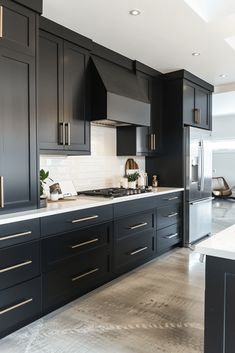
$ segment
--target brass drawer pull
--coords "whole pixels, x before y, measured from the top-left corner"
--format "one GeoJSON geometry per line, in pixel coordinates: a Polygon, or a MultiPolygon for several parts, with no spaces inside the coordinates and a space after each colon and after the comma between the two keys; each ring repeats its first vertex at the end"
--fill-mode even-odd
{"type": "Polygon", "coordinates": [[[32,263],[32,260],[28,260],[30,261],[23,262],[12,266],[6,268],[0,269],[0,273],[2,273],[16,269],[21,267],[26,266],[32,263]]]}
{"type": "Polygon", "coordinates": [[[76,281],[93,273],[97,272],[99,269],[100,268],[96,268],[94,269],[89,271],[85,273],[78,276],[72,278],[72,281],[76,281]]]}
{"type": "Polygon", "coordinates": [[[178,236],[178,233],[176,233],[169,235],[164,237],[164,238],[169,239],[170,239],[174,238],[178,236]]]}
{"type": "Polygon", "coordinates": [[[176,200],[180,197],[176,196],[174,197],[168,198],[164,198],[164,200],[169,201],[176,200]]]}
{"type": "Polygon", "coordinates": [[[172,214],[167,215],[168,218],[175,217],[179,214],[176,212],[174,213],[170,213],[172,214]]]}
{"type": "Polygon", "coordinates": [[[149,223],[146,222],[142,223],[132,226],[129,227],[129,229],[133,230],[139,228],[140,228],[145,226],[149,223]]]}
{"type": "Polygon", "coordinates": [[[98,238],[94,238],[94,239],[84,242],[74,245],[71,246],[72,250],[73,249],[87,245],[93,243],[98,242],[99,240],[98,238]]]}
{"type": "Polygon", "coordinates": [[[0,38],[3,38],[3,6],[0,6],[0,38]]]}
{"type": "Polygon", "coordinates": [[[13,310],[25,305],[33,301],[33,298],[31,298],[26,300],[25,300],[20,303],[17,304],[12,306],[5,309],[0,310],[0,315],[1,315],[13,310]]]}
{"type": "Polygon", "coordinates": [[[77,223],[81,222],[95,219],[99,217],[98,215],[94,215],[94,216],[87,217],[74,220],[72,220],[72,223],[77,223]]]}
{"type": "Polygon", "coordinates": [[[144,247],[130,253],[131,257],[132,256],[141,252],[146,251],[144,250],[148,249],[147,245],[146,247],[144,247]]]}
{"type": "Polygon", "coordinates": [[[20,233],[7,236],[3,237],[0,238],[0,241],[11,239],[23,236],[32,234],[32,231],[26,231],[28,232],[24,232],[20,233]]]}

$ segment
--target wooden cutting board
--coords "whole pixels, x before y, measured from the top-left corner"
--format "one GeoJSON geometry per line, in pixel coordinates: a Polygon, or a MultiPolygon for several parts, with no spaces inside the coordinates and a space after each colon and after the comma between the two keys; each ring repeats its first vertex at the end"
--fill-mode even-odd
{"type": "Polygon", "coordinates": [[[125,166],[125,173],[126,175],[126,171],[130,169],[139,169],[139,167],[137,163],[135,162],[133,158],[128,158],[130,159],[127,159],[125,166]]]}

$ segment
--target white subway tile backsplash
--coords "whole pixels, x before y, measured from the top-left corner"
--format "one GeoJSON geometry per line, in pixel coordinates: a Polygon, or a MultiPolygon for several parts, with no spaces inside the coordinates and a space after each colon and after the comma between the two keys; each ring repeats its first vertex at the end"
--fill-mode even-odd
{"type": "MultiPolygon", "coordinates": [[[[125,163],[128,157],[116,157],[116,129],[95,126],[91,126],[91,156],[56,156],[40,155],[40,168],[50,171],[50,176],[54,181],[61,180],[72,180],[77,191],[89,189],[119,186],[120,177],[124,175],[125,171],[125,163]]],[[[145,170],[145,157],[133,157],[138,164],[140,169],[145,170]]]]}

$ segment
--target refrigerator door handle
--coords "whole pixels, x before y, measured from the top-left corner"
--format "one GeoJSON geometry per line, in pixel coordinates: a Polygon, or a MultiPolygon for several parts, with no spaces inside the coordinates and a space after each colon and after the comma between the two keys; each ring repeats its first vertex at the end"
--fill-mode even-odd
{"type": "Polygon", "coordinates": [[[199,141],[198,144],[198,191],[201,191],[202,175],[202,154],[201,141],[199,141]]]}
{"type": "Polygon", "coordinates": [[[193,202],[190,202],[190,205],[194,205],[199,204],[204,202],[208,202],[214,199],[213,197],[211,197],[197,201],[193,202]]]}
{"type": "Polygon", "coordinates": [[[201,191],[204,191],[205,177],[204,172],[205,174],[204,167],[204,162],[205,164],[204,157],[204,144],[202,139],[201,141],[201,191]]]}

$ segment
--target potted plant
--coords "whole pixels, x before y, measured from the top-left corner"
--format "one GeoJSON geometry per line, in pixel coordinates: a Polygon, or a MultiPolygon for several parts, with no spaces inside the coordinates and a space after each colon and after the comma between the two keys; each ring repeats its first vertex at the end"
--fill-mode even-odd
{"type": "Polygon", "coordinates": [[[132,189],[135,189],[136,187],[136,183],[140,175],[138,172],[134,172],[136,173],[129,174],[127,175],[128,181],[128,187],[132,189]]]}
{"type": "Polygon", "coordinates": [[[45,193],[44,192],[44,184],[46,184],[46,180],[49,176],[49,171],[46,172],[44,169],[41,169],[40,172],[40,208],[47,207],[47,197],[45,193]]]}

